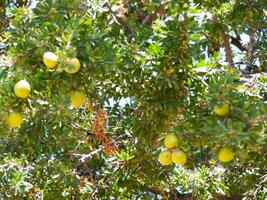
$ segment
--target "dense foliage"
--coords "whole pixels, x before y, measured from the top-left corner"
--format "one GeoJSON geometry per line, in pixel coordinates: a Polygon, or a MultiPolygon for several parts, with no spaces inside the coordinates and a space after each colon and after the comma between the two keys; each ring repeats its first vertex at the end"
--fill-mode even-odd
{"type": "Polygon", "coordinates": [[[267,194],[267,103],[267,36],[267,5],[265,0],[164,0],[119,0],[67,0],[23,1],[1,1],[0,8],[0,154],[0,199],[149,199],[153,198],[174,199],[267,199],[267,194]],[[164,149],[164,137],[168,134],[175,134],[179,141],[178,148],[187,154],[187,163],[182,166],[172,164],[164,167],[158,160],[159,153],[164,149]],[[13,88],[19,80],[27,80],[31,87],[30,96],[23,99],[16,96],[13,88]],[[71,107],[71,94],[73,90],[83,92],[87,98],[80,108],[71,107]],[[58,56],[57,68],[49,69],[43,62],[43,54],[50,51],[58,56]],[[217,153],[221,147],[231,148],[234,153],[234,159],[224,163],[219,161],[217,153]],[[19,127],[10,128],[7,118],[12,111],[23,115],[23,122],[19,127]],[[69,58],[79,58],[81,69],[75,74],[65,73],[69,58]],[[214,107],[225,104],[230,105],[230,113],[222,117],[214,113],[214,107]]]}

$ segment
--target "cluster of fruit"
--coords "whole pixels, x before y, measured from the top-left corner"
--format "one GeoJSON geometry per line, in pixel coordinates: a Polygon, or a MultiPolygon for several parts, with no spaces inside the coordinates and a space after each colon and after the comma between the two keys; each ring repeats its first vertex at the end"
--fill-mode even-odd
{"type": "MultiPolygon", "coordinates": [[[[14,92],[17,97],[23,99],[27,99],[30,93],[31,89],[31,87],[28,81],[24,80],[20,80],[15,84],[14,88],[14,92]]],[[[69,93],[72,108],[73,107],[76,108],[80,107],[83,103],[85,99],[85,95],[84,92],[78,90],[74,90],[69,93]]],[[[8,115],[6,120],[8,125],[13,128],[18,127],[20,126],[23,120],[23,117],[21,113],[15,112],[10,112],[8,115]]],[[[64,71],[70,74],[74,74],[78,72],[80,68],[80,63],[78,59],[76,58],[71,58],[73,59],[68,59],[66,63],[66,68],[65,66],[64,71]]],[[[43,61],[46,66],[50,69],[52,69],[56,67],[58,63],[58,59],[56,55],[55,54],[50,52],[46,52],[43,56],[43,61]]]]}
{"type": "Polygon", "coordinates": [[[169,150],[166,150],[160,153],[159,156],[159,160],[162,165],[170,165],[172,162],[179,165],[183,165],[186,163],[187,157],[185,153],[181,150],[179,150],[177,149],[178,143],[178,138],[176,135],[170,134],[165,137],[164,143],[165,147],[169,150]]]}
{"type": "MultiPolygon", "coordinates": [[[[234,159],[234,153],[232,149],[228,147],[222,147],[218,152],[218,157],[221,162],[228,162],[234,159]]],[[[216,115],[223,117],[227,116],[230,112],[230,105],[227,103],[225,103],[221,105],[216,105],[213,110],[216,115]]]]}
{"type": "MultiPolygon", "coordinates": [[[[182,151],[177,149],[178,143],[178,137],[175,135],[171,134],[166,136],[164,142],[165,146],[168,150],[162,151],[159,155],[159,162],[163,165],[170,165],[172,162],[176,164],[183,165],[186,163],[187,158],[186,154],[182,151]]],[[[232,160],[233,160],[234,156],[233,150],[230,148],[226,147],[222,147],[218,152],[218,159],[222,162],[228,162],[232,160]]],[[[225,104],[214,106],[213,110],[215,114],[219,116],[224,117],[228,115],[230,111],[230,105],[225,103],[225,104]]]]}

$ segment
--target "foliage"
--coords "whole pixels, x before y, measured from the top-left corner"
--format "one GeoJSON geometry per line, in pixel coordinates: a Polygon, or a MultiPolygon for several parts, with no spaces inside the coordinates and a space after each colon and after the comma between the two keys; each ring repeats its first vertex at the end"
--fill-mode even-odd
{"type": "Polygon", "coordinates": [[[0,8],[8,23],[1,25],[0,46],[0,176],[0,189],[1,199],[147,199],[155,198],[172,199],[183,199],[193,196],[197,199],[231,198],[266,199],[267,141],[266,129],[267,107],[266,82],[267,28],[267,9],[265,0],[219,0],[215,1],[207,0],[182,1],[134,0],[108,1],[98,0],[35,1],[35,6],[24,0],[22,4],[15,3],[21,1],[6,1],[0,8]],[[187,163],[182,167],[176,165],[162,166],[158,161],[158,154],[163,148],[163,137],[171,133],[179,137],[179,148],[187,154],[187,163]],[[32,90],[29,98],[25,100],[17,98],[13,91],[14,83],[24,79],[30,83],[32,90]],[[79,109],[73,109],[70,105],[70,93],[74,90],[83,91],[86,95],[86,102],[79,109]],[[23,114],[24,121],[19,128],[9,128],[5,119],[11,110],[23,114]],[[217,153],[221,147],[230,147],[235,153],[234,160],[225,164],[218,162],[217,153]],[[56,70],[47,68],[42,61],[44,52],[54,52],[59,59],[56,70]],[[63,69],[67,64],[67,59],[75,57],[80,60],[81,68],[77,74],[67,74],[63,69]],[[214,106],[225,103],[230,104],[230,114],[225,117],[217,116],[213,111],[214,106]],[[246,36],[250,39],[246,43],[240,39],[246,36]]]}

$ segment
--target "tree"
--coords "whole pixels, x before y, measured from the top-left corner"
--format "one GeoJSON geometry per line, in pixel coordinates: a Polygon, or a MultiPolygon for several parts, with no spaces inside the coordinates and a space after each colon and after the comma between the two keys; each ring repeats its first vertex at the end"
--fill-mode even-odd
{"type": "Polygon", "coordinates": [[[46,1],[3,1],[0,7],[1,16],[6,20],[1,24],[0,91],[0,175],[0,193],[2,199],[187,199],[267,199],[267,193],[267,150],[266,120],[267,106],[266,83],[267,29],[266,4],[264,0],[219,0],[215,1],[207,0],[182,1],[132,0],[111,1],[95,0],[48,0],[46,1]],[[187,157],[186,163],[182,166],[172,164],[164,166],[157,160],[160,152],[166,150],[163,141],[167,134],[175,135],[178,139],[177,156],[187,157]],[[29,82],[21,86],[21,92],[30,91],[29,95],[21,96],[14,92],[14,85],[21,80],[29,82]],[[49,64],[43,61],[43,57],[48,51],[51,59],[49,64]],[[222,152],[228,153],[233,159],[225,159],[222,152]],[[68,73],[78,66],[77,73],[68,73]],[[222,105],[226,110],[220,111],[222,105]]]}

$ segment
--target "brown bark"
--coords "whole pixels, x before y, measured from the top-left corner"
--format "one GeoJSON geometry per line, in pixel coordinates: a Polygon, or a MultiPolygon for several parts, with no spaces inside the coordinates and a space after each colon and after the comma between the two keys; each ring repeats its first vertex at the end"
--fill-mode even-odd
{"type": "Polygon", "coordinates": [[[241,39],[239,35],[236,36],[238,37],[231,37],[231,44],[233,44],[234,45],[242,51],[246,51],[247,50],[245,46],[242,44],[241,39]]]}
{"type": "Polygon", "coordinates": [[[228,62],[229,66],[233,66],[233,58],[232,51],[229,40],[229,36],[227,32],[226,31],[222,31],[222,36],[225,50],[226,54],[226,61],[228,62]]]}
{"type": "Polygon", "coordinates": [[[153,22],[157,14],[159,14],[161,17],[165,15],[166,11],[164,7],[165,6],[161,6],[161,7],[155,9],[153,12],[146,16],[142,23],[143,24],[151,25],[153,22]]]}
{"type": "Polygon", "coordinates": [[[247,51],[248,61],[249,65],[251,65],[254,59],[254,53],[255,37],[255,32],[254,30],[250,33],[250,37],[249,46],[247,51]]]}

